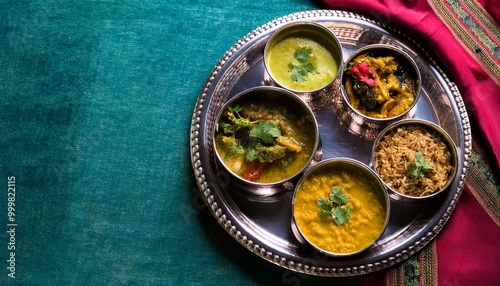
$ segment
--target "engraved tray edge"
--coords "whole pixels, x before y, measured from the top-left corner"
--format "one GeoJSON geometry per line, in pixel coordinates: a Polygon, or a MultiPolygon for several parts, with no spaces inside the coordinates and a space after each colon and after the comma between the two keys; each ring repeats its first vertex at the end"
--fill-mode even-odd
{"type": "Polygon", "coordinates": [[[201,196],[218,222],[232,237],[249,250],[269,262],[290,270],[311,275],[329,277],[342,277],[360,275],[380,270],[404,261],[424,247],[437,236],[444,226],[453,212],[462,193],[467,175],[468,165],[471,154],[472,138],[469,121],[464,102],[455,83],[450,80],[436,62],[432,54],[418,43],[408,37],[404,34],[388,25],[373,20],[352,12],[337,10],[311,10],[289,14],[275,19],[253,30],[234,44],[221,58],[215,66],[206,81],[197,99],[192,118],[190,132],[190,150],[192,167],[201,196]],[[397,253],[377,262],[351,267],[332,268],[318,267],[311,265],[305,265],[278,255],[266,249],[266,247],[255,243],[231,222],[223,211],[214,197],[206,180],[199,153],[200,148],[199,141],[200,122],[203,111],[203,104],[208,91],[215,77],[231,56],[254,37],[272,28],[284,23],[300,19],[306,19],[315,17],[338,17],[355,19],[372,23],[401,36],[413,44],[423,52],[427,58],[434,66],[450,90],[457,105],[464,135],[463,166],[458,179],[458,186],[451,201],[443,215],[432,229],[411,245],[397,253]]]}

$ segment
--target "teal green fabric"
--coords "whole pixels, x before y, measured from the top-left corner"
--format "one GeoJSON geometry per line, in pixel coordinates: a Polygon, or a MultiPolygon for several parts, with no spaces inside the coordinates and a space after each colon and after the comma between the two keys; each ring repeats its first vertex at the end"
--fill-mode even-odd
{"type": "Polygon", "coordinates": [[[189,133],[194,105],[204,83],[215,64],[236,41],[257,27],[288,13],[321,8],[313,1],[301,0],[180,1],[154,0],[62,1],[40,0],[13,1],[3,0],[0,4],[0,272],[0,285],[303,285],[326,282],[352,282],[342,279],[331,280],[295,274],[273,265],[251,253],[225,233],[195,194],[197,188],[190,162],[189,133]],[[9,261],[12,252],[15,259],[13,270],[9,261]]]}

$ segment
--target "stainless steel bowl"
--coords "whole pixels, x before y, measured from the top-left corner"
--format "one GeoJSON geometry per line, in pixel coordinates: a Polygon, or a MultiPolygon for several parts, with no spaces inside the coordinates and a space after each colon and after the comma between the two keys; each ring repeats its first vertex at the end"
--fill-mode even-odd
{"type": "MultiPolygon", "coordinates": [[[[340,157],[327,159],[320,162],[309,169],[303,176],[297,185],[293,194],[292,207],[292,220],[291,224],[293,232],[298,241],[310,247],[311,250],[322,255],[337,257],[343,257],[355,255],[364,251],[376,244],[386,229],[390,213],[390,201],[383,183],[378,176],[370,167],[359,161],[349,158],[340,157]],[[325,219],[334,224],[330,217],[322,217],[319,213],[319,208],[316,204],[315,200],[319,198],[315,195],[311,195],[313,191],[307,183],[305,183],[307,179],[326,173],[326,176],[342,176],[342,181],[345,182],[347,174],[357,173],[357,180],[350,182],[344,190],[346,196],[352,196],[350,199],[354,208],[351,212],[351,219],[356,216],[356,219],[367,220],[363,223],[358,220],[344,222],[346,226],[340,225],[333,227],[344,227],[348,230],[351,229],[354,234],[345,235],[350,239],[357,240],[356,234],[365,233],[360,227],[374,228],[365,211],[366,209],[362,209],[361,197],[370,198],[378,203],[380,208],[377,212],[375,207],[371,208],[377,215],[381,214],[380,219],[383,219],[383,224],[376,236],[372,236],[370,243],[360,246],[356,249],[344,252],[327,250],[319,246],[319,242],[314,242],[304,229],[309,225],[315,224],[315,230],[321,227],[325,219]],[[297,216],[298,216],[297,209],[306,205],[312,208],[307,211],[308,216],[312,214],[312,222],[305,224],[298,223],[297,216]],[[358,194],[354,197],[354,190],[349,188],[356,184],[358,188],[358,194]],[[297,196],[298,192],[308,192],[305,198],[302,194],[300,200],[297,196]]],[[[316,178],[312,184],[320,184],[322,190],[326,187],[330,187],[330,183],[329,179],[323,179],[316,178]]],[[[326,236],[339,236],[339,233],[330,233],[326,236]]],[[[334,181],[339,179],[331,179],[334,181]]]]}
{"type": "MultiPolygon", "coordinates": [[[[331,85],[338,77],[342,69],[343,57],[343,50],[340,42],[334,33],[326,27],[320,24],[313,22],[292,22],[294,23],[289,23],[274,32],[268,40],[264,50],[264,60],[265,68],[272,81],[279,86],[299,94],[309,93],[313,93],[324,89],[331,85]],[[326,49],[332,56],[336,64],[337,69],[330,80],[317,88],[304,90],[305,89],[299,89],[288,86],[275,74],[270,66],[269,57],[269,53],[271,49],[281,42],[291,38],[303,38],[320,45],[326,49]]],[[[290,65],[292,62],[284,62],[283,65],[290,65]]]]}
{"type": "Polygon", "coordinates": [[[269,182],[258,182],[247,179],[233,171],[228,167],[223,156],[214,148],[219,170],[228,174],[231,181],[242,189],[258,195],[272,195],[286,188],[291,188],[290,183],[294,184],[297,178],[314,159],[319,161],[317,152],[320,144],[318,125],[314,115],[312,111],[302,99],[292,92],[278,87],[260,86],[243,91],[233,97],[225,103],[219,111],[217,116],[216,123],[212,131],[213,144],[217,147],[217,130],[223,114],[231,107],[241,103],[245,101],[250,102],[263,101],[270,102],[279,107],[283,110],[283,118],[292,118],[302,116],[306,119],[312,131],[314,144],[310,146],[311,154],[306,154],[308,157],[304,164],[295,166],[298,170],[290,175],[278,180],[269,182]]]}
{"type": "MultiPolygon", "coordinates": [[[[371,44],[363,47],[357,50],[347,59],[340,80],[340,88],[343,100],[343,114],[338,114],[343,118],[344,124],[346,124],[351,131],[359,135],[373,139],[381,130],[390,124],[399,120],[413,117],[416,110],[416,105],[420,96],[421,86],[421,75],[418,67],[414,60],[404,51],[397,47],[385,44],[371,44]],[[350,76],[347,71],[352,61],[358,56],[365,53],[375,56],[392,56],[400,63],[407,68],[413,79],[413,91],[415,99],[411,106],[403,112],[395,116],[384,118],[373,117],[363,113],[352,105],[351,101],[345,87],[346,81],[350,76]]],[[[342,113],[342,109],[336,112],[342,113]]]]}
{"type": "MultiPolygon", "coordinates": [[[[451,138],[443,128],[431,122],[420,119],[406,119],[393,123],[382,130],[375,140],[373,145],[371,163],[374,169],[387,187],[390,197],[397,200],[407,202],[416,202],[426,200],[437,196],[446,191],[456,176],[458,163],[457,150],[451,138]],[[386,136],[394,134],[394,132],[401,132],[412,126],[422,128],[443,142],[450,154],[449,168],[452,168],[448,172],[446,184],[438,190],[430,194],[422,196],[417,196],[405,194],[397,190],[401,187],[394,187],[394,184],[390,182],[389,176],[393,176],[397,173],[391,172],[392,175],[383,175],[381,171],[382,166],[381,159],[377,159],[376,153],[379,152],[380,144],[385,140],[390,140],[386,136]]],[[[398,148],[402,152],[410,152],[411,155],[423,149],[416,144],[405,147],[404,142],[399,142],[394,148],[398,148]]],[[[398,177],[405,176],[404,180],[417,180],[403,171],[408,169],[408,165],[414,163],[414,158],[407,158],[404,170],[398,173],[398,177]]],[[[391,167],[396,164],[396,160],[392,160],[388,163],[391,167]]],[[[428,158],[424,156],[424,160],[431,162],[436,159],[428,158]]],[[[399,157],[391,156],[395,158],[399,157]]]]}

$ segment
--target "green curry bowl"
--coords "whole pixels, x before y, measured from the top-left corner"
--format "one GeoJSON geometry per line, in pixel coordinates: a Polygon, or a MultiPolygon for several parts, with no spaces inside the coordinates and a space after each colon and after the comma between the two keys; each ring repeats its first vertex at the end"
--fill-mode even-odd
{"type": "Polygon", "coordinates": [[[277,85],[295,92],[302,93],[313,92],[321,90],[332,84],[338,76],[342,66],[343,54],[341,43],[332,31],[325,26],[314,22],[293,22],[285,25],[272,34],[266,45],[264,52],[264,61],[266,70],[270,77],[277,85]]]}
{"type": "Polygon", "coordinates": [[[218,114],[213,131],[213,140],[217,160],[232,177],[237,178],[238,182],[255,187],[276,186],[296,178],[312,161],[318,148],[319,142],[318,125],[311,109],[295,94],[282,88],[262,86],[246,90],[236,95],[223,105],[218,114]]]}

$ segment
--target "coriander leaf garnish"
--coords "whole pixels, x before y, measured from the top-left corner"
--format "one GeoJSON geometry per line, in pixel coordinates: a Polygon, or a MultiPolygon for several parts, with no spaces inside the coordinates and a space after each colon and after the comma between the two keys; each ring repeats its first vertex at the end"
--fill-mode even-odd
{"type": "Polygon", "coordinates": [[[349,201],[349,197],[346,196],[341,189],[336,186],[332,186],[331,192],[329,195],[330,202],[323,198],[318,199],[317,204],[320,209],[320,216],[331,216],[333,221],[338,225],[340,225],[346,222],[350,219],[351,209],[350,207],[344,207],[349,201]]]}
{"type": "Polygon", "coordinates": [[[307,63],[312,53],[312,51],[311,49],[301,48],[297,50],[296,51],[294,55],[297,60],[301,63],[307,63]]]}
{"type": "Polygon", "coordinates": [[[434,170],[434,165],[431,161],[426,161],[421,151],[415,153],[415,162],[409,164],[407,168],[407,173],[415,179],[417,179],[421,178],[424,174],[430,172],[434,170]]]}
{"type": "Polygon", "coordinates": [[[234,126],[234,130],[232,131],[237,130],[243,128],[248,127],[256,123],[258,121],[251,121],[247,118],[242,117],[240,114],[241,110],[242,112],[242,108],[240,105],[236,105],[228,108],[228,118],[233,122],[234,126]]]}
{"type": "Polygon", "coordinates": [[[279,128],[272,122],[268,121],[263,121],[258,124],[255,128],[250,131],[249,135],[251,138],[255,138],[260,139],[263,143],[268,144],[274,143],[275,139],[276,138],[281,136],[281,132],[279,128]]]}
{"type": "Polygon", "coordinates": [[[231,111],[237,114],[239,118],[240,117],[241,117],[239,113],[240,112],[242,111],[242,107],[241,106],[237,104],[237,105],[232,106],[228,108],[231,111]]]}
{"type": "Polygon", "coordinates": [[[291,76],[293,81],[298,82],[303,82],[307,81],[306,75],[309,73],[316,73],[316,69],[315,65],[308,61],[310,60],[312,53],[312,49],[302,48],[295,51],[294,58],[300,63],[300,65],[293,63],[291,65],[291,76]]]}
{"type": "Polygon", "coordinates": [[[345,196],[341,189],[336,186],[333,186],[332,189],[331,193],[329,195],[330,200],[334,203],[340,206],[345,204],[349,201],[349,197],[345,196]]]}
{"type": "Polygon", "coordinates": [[[300,66],[301,68],[302,69],[309,73],[315,73],[316,71],[316,70],[315,66],[311,63],[305,63],[300,66]]]}
{"type": "Polygon", "coordinates": [[[307,70],[306,70],[295,64],[293,64],[293,68],[291,74],[292,80],[296,82],[303,82],[307,81],[307,78],[304,76],[307,75],[307,70]]]}
{"type": "Polygon", "coordinates": [[[225,114],[224,122],[218,122],[216,126],[216,132],[223,132],[218,137],[221,145],[226,151],[226,157],[237,155],[244,157],[247,162],[252,162],[256,160],[262,162],[271,163],[277,160],[281,160],[285,164],[289,163],[293,158],[289,158],[285,160],[288,155],[287,148],[276,143],[277,139],[282,136],[281,130],[276,122],[270,120],[258,119],[254,121],[241,115],[246,115],[241,106],[237,104],[228,108],[225,114]]]}
{"type": "Polygon", "coordinates": [[[351,208],[347,207],[345,208],[341,208],[339,207],[332,210],[331,215],[334,222],[338,225],[340,225],[346,222],[350,219],[350,216],[351,208]]]}
{"type": "Polygon", "coordinates": [[[325,198],[322,198],[318,199],[317,203],[320,209],[320,215],[323,216],[327,216],[331,214],[331,210],[333,207],[333,203],[331,202],[327,202],[325,198]]]}

